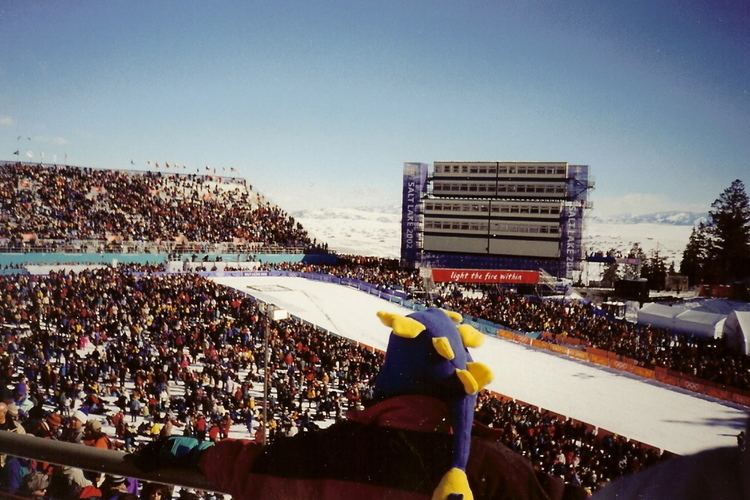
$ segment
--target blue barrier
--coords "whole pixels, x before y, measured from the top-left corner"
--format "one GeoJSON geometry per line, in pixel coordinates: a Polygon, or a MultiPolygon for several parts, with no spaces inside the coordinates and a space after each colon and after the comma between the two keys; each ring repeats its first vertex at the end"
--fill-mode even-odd
{"type": "Polygon", "coordinates": [[[0,269],[0,276],[7,275],[28,275],[29,273],[26,269],[20,268],[9,268],[5,269],[0,269]]]}
{"type": "MultiPolygon", "coordinates": [[[[11,265],[40,264],[54,265],[67,264],[110,264],[114,261],[125,264],[159,264],[167,262],[170,253],[115,253],[111,252],[97,253],[28,252],[30,253],[0,253],[0,266],[11,265]]],[[[287,263],[334,264],[338,261],[338,256],[330,254],[269,254],[265,253],[249,254],[196,253],[195,262],[202,262],[206,255],[209,259],[206,264],[214,263],[218,257],[225,263],[254,261],[273,264],[287,263]]],[[[183,260],[188,256],[193,254],[182,254],[183,260]]]]}

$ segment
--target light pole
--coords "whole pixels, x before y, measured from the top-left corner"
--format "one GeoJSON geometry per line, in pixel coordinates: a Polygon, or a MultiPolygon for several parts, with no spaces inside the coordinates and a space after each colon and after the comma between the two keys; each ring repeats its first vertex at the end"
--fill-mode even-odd
{"type": "Polygon", "coordinates": [[[272,304],[266,303],[261,308],[265,314],[264,345],[263,349],[264,353],[264,379],[263,402],[263,444],[267,444],[268,434],[268,422],[267,418],[269,389],[270,370],[269,369],[270,360],[269,339],[271,331],[271,321],[280,321],[287,318],[288,314],[287,311],[272,304]]]}

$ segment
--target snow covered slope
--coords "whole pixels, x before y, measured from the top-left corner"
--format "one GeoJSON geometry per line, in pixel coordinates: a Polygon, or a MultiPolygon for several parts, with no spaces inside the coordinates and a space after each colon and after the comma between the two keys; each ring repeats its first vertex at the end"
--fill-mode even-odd
{"type": "MultiPolygon", "coordinates": [[[[318,240],[328,243],[330,248],[341,253],[396,258],[400,255],[400,206],[377,208],[329,208],[292,212],[293,216],[318,240]]],[[[585,222],[583,247],[587,251],[606,251],[613,248],[626,253],[637,241],[648,255],[653,250],[658,249],[661,255],[667,257],[667,263],[674,261],[678,267],[692,228],[692,223],[704,218],[705,214],[689,212],[661,212],[647,215],[622,215],[603,217],[592,217],[585,222]]]]}
{"type": "MultiPolygon", "coordinates": [[[[493,368],[495,380],[488,388],[507,395],[679,454],[684,454],[714,447],[736,445],[736,436],[743,427],[747,414],[740,408],[670,388],[625,374],[605,369],[491,337],[482,348],[473,351],[473,356],[493,368]]],[[[255,277],[251,278],[213,278],[216,282],[229,286],[286,309],[292,314],[342,336],[382,349],[386,347],[389,332],[374,315],[380,309],[403,313],[410,312],[399,306],[348,287],[296,278],[280,277],[255,277]]]]}

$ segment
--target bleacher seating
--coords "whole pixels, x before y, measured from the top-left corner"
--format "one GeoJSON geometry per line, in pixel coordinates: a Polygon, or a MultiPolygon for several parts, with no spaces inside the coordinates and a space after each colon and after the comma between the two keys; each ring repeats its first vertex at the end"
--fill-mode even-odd
{"type": "Polygon", "coordinates": [[[23,163],[0,162],[0,247],[10,250],[121,251],[151,251],[175,251],[181,244],[188,251],[201,247],[220,245],[223,251],[252,251],[260,247],[308,248],[316,245],[301,225],[280,208],[267,201],[242,179],[203,175],[109,170],[23,163]]]}

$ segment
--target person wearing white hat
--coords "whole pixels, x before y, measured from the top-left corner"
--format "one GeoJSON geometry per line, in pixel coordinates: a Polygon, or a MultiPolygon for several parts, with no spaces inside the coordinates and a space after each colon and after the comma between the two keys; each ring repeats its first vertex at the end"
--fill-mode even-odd
{"type": "Polygon", "coordinates": [[[84,426],[88,419],[88,415],[77,409],[69,420],[63,436],[63,440],[76,443],[82,443],[84,434],[84,426]]]}

